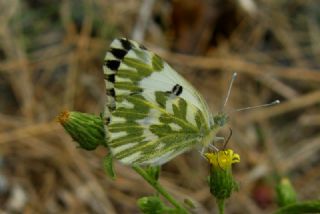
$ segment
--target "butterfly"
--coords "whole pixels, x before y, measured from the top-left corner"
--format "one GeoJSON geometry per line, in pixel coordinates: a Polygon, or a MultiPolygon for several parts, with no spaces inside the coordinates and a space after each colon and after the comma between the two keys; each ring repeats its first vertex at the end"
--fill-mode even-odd
{"type": "Polygon", "coordinates": [[[156,54],[148,50],[142,45],[134,41],[123,38],[113,40],[110,46],[110,50],[105,55],[103,68],[107,99],[103,115],[105,130],[107,138],[107,144],[113,157],[123,163],[130,165],[134,164],[143,165],[162,165],[182,153],[196,147],[207,148],[215,140],[217,131],[225,125],[228,119],[227,114],[221,113],[213,116],[206,102],[199,92],[186,80],[173,69],[162,59],[156,54]]]}

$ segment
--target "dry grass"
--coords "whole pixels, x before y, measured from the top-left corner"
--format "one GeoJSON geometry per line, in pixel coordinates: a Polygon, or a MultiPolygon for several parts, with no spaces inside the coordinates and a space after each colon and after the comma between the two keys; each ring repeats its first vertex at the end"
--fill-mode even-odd
{"type": "MultiPolygon", "coordinates": [[[[179,0],[170,5],[167,1],[159,1],[146,6],[138,0],[121,1],[111,0],[79,1],[25,0],[0,1],[0,189],[0,212],[49,213],[137,213],[136,201],[139,197],[152,194],[153,190],[128,167],[116,163],[118,179],[112,182],[102,171],[101,159],[107,152],[103,148],[90,152],[77,149],[71,139],[55,121],[55,116],[64,109],[75,110],[98,114],[102,111],[105,100],[104,85],[101,65],[110,40],[118,36],[129,36],[138,29],[138,39],[144,38],[146,46],[158,53],[195,85],[207,100],[213,112],[219,110],[232,72],[239,71],[239,77],[235,84],[227,110],[269,102],[279,98],[283,103],[270,108],[231,114],[230,126],[234,134],[229,144],[241,157],[241,163],[236,166],[235,175],[240,183],[240,191],[232,196],[227,205],[227,213],[268,213],[275,209],[273,188],[279,176],[289,176],[301,199],[314,199],[320,197],[320,164],[319,160],[320,142],[320,56],[320,19],[316,1],[254,1],[255,6],[241,5],[210,5],[216,10],[207,10],[190,5],[191,11],[179,11],[179,0]],[[184,13],[197,14],[195,27],[184,23],[184,13]],[[139,12],[141,7],[152,8],[151,19],[147,14],[139,12]],[[221,8],[232,10],[227,19],[222,19],[221,8]],[[136,25],[135,20],[143,22],[148,19],[147,23],[136,25]],[[227,33],[222,34],[224,26],[229,26],[227,33]],[[180,52],[170,51],[170,47],[180,52]],[[236,19],[232,24],[229,19],[236,19]]],[[[208,169],[207,163],[195,151],[178,157],[163,167],[161,182],[171,193],[182,200],[188,196],[198,204],[197,213],[212,213],[215,204],[206,184],[208,169]]],[[[227,130],[220,133],[227,135],[227,130]]]]}

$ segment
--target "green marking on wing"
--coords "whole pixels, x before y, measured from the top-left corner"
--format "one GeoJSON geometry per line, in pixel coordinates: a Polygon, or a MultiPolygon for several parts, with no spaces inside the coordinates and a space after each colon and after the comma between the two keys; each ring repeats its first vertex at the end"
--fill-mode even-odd
{"type": "Polygon", "coordinates": [[[110,144],[108,144],[111,148],[115,148],[125,145],[129,143],[136,142],[140,143],[144,141],[145,137],[144,137],[140,135],[128,135],[128,137],[122,137],[115,141],[110,142],[110,144]]]}
{"type": "Polygon", "coordinates": [[[152,160],[157,160],[160,156],[160,158],[166,155],[167,154],[169,154],[169,156],[165,158],[170,159],[174,157],[182,152],[190,149],[199,142],[195,139],[189,139],[182,142],[177,143],[173,144],[170,146],[166,146],[164,149],[151,151],[143,151],[142,156],[133,162],[133,163],[137,163],[152,162],[152,160]]]}
{"type": "Polygon", "coordinates": [[[114,88],[119,89],[129,90],[131,93],[138,92],[142,91],[142,88],[139,87],[135,84],[131,82],[117,82],[114,84],[114,88]]]}
{"type": "Polygon", "coordinates": [[[164,62],[163,61],[158,55],[154,54],[152,58],[152,65],[153,69],[157,71],[161,71],[162,70],[164,66],[164,62]]]}
{"type": "Polygon", "coordinates": [[[148,159],[149,156],[156,152],[156,151],[161,152],[161,150],[172,151],[172,149],[176,149],[178,148],[185,149],[185,145],[183,145],[183,142],[190,142],[190,138],[191,139],[195,140],[197,136],[195,135],[188,135],[184,133],[177,133],[175,134],[170,134],[149,142],[144,141],[136,146],[118,153],[114,156],[118,159],[122,159],[131,155],[137,152],[141,152],[142,157],[144,156],[145,159],[148,159]],[[157,149],[157,147],[161,144],[165,144],[164,145],[163,149],[157,149]]]}
{"type": "Polygon", "coordinates": [[[142,95],[138,94],[133,94],[135,95],[124,96],[123,95],[122,100],[125,100],[130,103],[135,107],[131,108],[119,107],[114,113],[115,116],[117,116],[118,112],[122,113],[126,112],[130,113],[126,116],[127,115],[122,115],[122,117],[126,118],[129,120],[132,118],[143,118],[144,115],[148,115],[148,114],[150,110],[150,105],[148,105],[142,95]],[[136,116],[132,114],[137,114],[136,116]]]}
{"type": "Polygon", "coordinates": [[[124,63],[128,66],[136,69],[136,70],[139,74],[141,77],[145,77],[150,75],[153,71],[152,67],[140,60],[133,58],[131,58],[125,57],[123,61],[123,63],[124,63]]]}
{"type": "Polygon", "coordinates": [[[153,54],[145,50],[141,49],[135,47],[135,48],[132,49],[139,59],[143,61],[142,63],[148,64],[150,61],[150,54],[153,54]]]}
{"type": "Polygon", "coordinates": [[[117,76],[123,78],[127,78],[131,80],[132,82],[136,83],[143,79],[144,77],[140,74],[139,73],[139,72],[134,71],[130,70],[120,69],[117,71],[117,76]]]}
{"type": "MultiPolygon", "coordinates": [[[[199,109],[196,113],[195,118],[195,119],[198,129],[202,129],[201,128],[205,123],[206,125],[205,119],[203,115],[199,109]]],[[[206,128],[208,128],[207,126],[206,128]]]]}
{"type": "MultiPolygon", "coordinates": [[[[131,121],[135,121],[141,119],[142,119],[148,116],[148,114],[144,113],[137,112],[132,109],[128,109],[122,108],[114,112],[113,113],[112,115],[114,116],[121,117],[127,119],[125,120],[129,122],[131,121]]],[[[110,128],[112,124],[113,125],[112,123],[110,126],[110,128]]]]}
{"type": "Polygon", "coordinates": [[[137,128],[141,128],[141,126],[137,123],[129,120],[124,123],[114,123],[109,126],[109,131],[115,132],[126,131],[127,131],[128,128],[133,129],[137,128]]]}
{"type": "Polygon", "coordinates": [[[186,120],[186,118],[187,104],[184,99],[179,99],[178,101],[178,105],[173,104],[173,111],[175,116],[183,120],[186,120]]]}
{"type": "Polygon", "coordinates": [[[158,103],[161,108],[165,108],[167,99],[168,99],[168,94],[165,93],[161,91],[156,91],[155,94],[156,98],[156,102],[158,103]]]}

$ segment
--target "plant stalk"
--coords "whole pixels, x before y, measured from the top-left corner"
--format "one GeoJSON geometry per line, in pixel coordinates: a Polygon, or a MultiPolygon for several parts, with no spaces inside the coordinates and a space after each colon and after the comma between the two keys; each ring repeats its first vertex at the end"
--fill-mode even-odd
{"type": "Polygon", "coordinates": [[[190,213],[178,202],[161,186],[158,181],[153,178],[141,167],[137,165],[133,165],[132,168],[147,181],[150,185],[156,189],[158,193],[159,193],[164,197],[177,209],[183,213],[188,214],[186,213],[190,213]]]}

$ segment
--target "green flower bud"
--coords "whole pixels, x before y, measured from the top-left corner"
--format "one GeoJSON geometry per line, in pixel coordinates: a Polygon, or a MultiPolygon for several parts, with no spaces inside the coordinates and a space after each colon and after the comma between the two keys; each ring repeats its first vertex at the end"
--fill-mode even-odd
{"type": "Polygon", "coordinates": [[[80,147],[87,150],[93,150],[99,145],[106,145],[106,140],[105,131],[102,118],[101,117],[85,113],[64,111],[65,112],[61,112],[57,119],[64,128],[76,142],[78,142],[80,147]]]}
{"type": "Polygon", "coordinates": [[[165,206],[161,200],[160,201],[159,197],[153,196],[149,196],[151,197],[143,197],[138,200],[138,205],[143,214],[163,214],[165,210],[165,206]]]}
{"type": "Polygon", "coordinates": [[[277,196],[277,201],[279,206],[281,207],[286,206],[290,204],[293,204],[297,202],[296,193],[292,185],[291,184],[290,180],[286,178],[282,178],[280,182],[277,186],[276,188],[277,196]]]}

